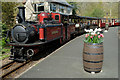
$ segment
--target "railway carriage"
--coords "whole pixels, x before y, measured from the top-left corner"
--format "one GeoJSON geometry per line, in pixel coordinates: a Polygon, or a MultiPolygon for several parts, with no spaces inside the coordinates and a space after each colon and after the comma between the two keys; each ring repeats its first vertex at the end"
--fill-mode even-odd
{"type": "Polygon", "coordinates": [[[116,26],[120,26],[120,20],[118,19],[112,19],[113,24],[111,25],[116,26]]]}
{"type": "Polygon", "coordinates": [[[99,21],[99,26],[100,28],[104,28],[106,25],[106,18],[100,18],[99,21]]]}

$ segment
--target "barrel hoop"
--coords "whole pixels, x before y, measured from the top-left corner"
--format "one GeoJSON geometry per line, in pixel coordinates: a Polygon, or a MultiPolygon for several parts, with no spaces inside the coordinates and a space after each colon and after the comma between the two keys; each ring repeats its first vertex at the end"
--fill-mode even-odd
{"type": "Polygon", "coordinates": [[[89,68],[85,66],[84,67],[84,68],[89,69],[95,70],[100,69],[102,68],[89,68]]]}
{"type": "Polygon", "coordinates": [[[89,71],[85,69],[84,70],[90,73],[93,72],[98,73],[102,70],[98,71],[89,71]]]}
{"type": "Polygon", "coordinates": [[[104,46],[90,46],[86,45],[86,47],[93,48],[100,48],[104,46]]]}
{"type": "Polygon", "coordinates": [[[85,62],[94,63],[99,63],[103,62],[103,60],[101,61],[90,61],[84,60],[85,62]]]}
{"type": "Polygon", "coordinates": [[[91,53],[83,52],[84,54],[91,55],[103,55],[103,53],[91,53]]]}
{"type": "Polygon", "coordinates": [[[103,45],[103,41],[102,43],[88,43],[84,42],[88,45],[103,45]]]}

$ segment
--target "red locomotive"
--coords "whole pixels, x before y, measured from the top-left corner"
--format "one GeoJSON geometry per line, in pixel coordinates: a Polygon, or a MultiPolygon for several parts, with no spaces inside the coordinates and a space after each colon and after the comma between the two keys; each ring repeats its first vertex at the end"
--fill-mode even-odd
{"type": "Polygon", "coordinates": [[[35,47],[36,46],[42,46],[42,45],[52,41],[59,40],[61,44],[65,42],[66,41],[70,40],[72,34],[73,35],[74,35],[76,31],[75,30],[75,24],[73,23],[67,23],[68,22],[65,18],[64,20],[66,20],[66,24],[62,22],[63,18],[69,17],[67,15],[63,15],[58,13],[48,13],[42,12],[37,16],[38,18],[38,22],[36,23],[30,23],[26,21],[25,20],[25,8],[23,7],[19,7],[19,14],[18,14],[20,17],[19,22],[20,23],[15,25],[17,26],[13,27],[13,29],[7,34],[11,34],[8,36],[13,38],[12,39],[9,43],[8,41],[7,43],[12,46],[10,59],[15,60],[24,61],[35,54],[40,50],[35,47]]]}

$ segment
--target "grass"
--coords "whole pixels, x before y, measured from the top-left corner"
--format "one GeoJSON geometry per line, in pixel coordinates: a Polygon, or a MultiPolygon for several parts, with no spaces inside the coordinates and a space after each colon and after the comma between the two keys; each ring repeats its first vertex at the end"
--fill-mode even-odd
{"type": "Polygon", "coordinates": [[[9,52],[10,54],[10,47],[6,47],[2,48],[2,40],[0,40],[0,60],[4,59],[10,56],[9,52]]]}
{"type": "Polygon", "coordinates": [[[10,47],[2,47],[2,43],[3,43],[2,39],[0,39],[0,60],[4,59],[10,56],[10,47]]]}
{"type": "Polygon", "coordinates": [[[0,60],[4,59],[10,56],[9,52],[10,54],[10,48],[5,48],[1,50],[3,51],[0,53],[0,60]]]}
{"type": "Polygon", "coordinates": [[[2,60],[10,56],[11,55],[0,55],[0,60],[2,60]]]}
{"type": "Polygon", "coordinates": [[[8,47],[4,47],[6,48],[2,49],[2,52],[5,53],[9,53],[10,52],[10,48],[8,47]]]}

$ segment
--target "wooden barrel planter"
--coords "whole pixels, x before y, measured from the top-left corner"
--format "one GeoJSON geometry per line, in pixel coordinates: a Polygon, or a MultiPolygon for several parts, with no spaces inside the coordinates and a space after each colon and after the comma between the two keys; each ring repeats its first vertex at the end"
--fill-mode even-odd
{"type": "Polygon", "coordinates": [[[84,42],[83,56],[83,64],[84,70],[90,73],[93,72],[98,73],[102,70],[103,60],[103,43],[86,43],[84,42]]]}

